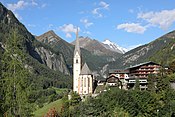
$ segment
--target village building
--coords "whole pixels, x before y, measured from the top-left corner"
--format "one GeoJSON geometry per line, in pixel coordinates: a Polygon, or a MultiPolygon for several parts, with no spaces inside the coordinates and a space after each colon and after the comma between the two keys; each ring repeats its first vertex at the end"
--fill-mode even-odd
{"type": "MultiPolygon", "coordinates": [[[[107,79],[108,79],[113,76],[115,76],[121,84],[123,86],[119,87],[125,89],[127,88],[126,83],[126,81],[129,77],[129,70],[125,69],[124,70],[120,69],[110,69],[109,72],[109,77],[107,79]]],[[[108,81],[109,80],[107,80],[107,84],[109,84],[108,81]]]]}
{"type": "Polygon", "coordinates": [[[74,53],[73,62],[73,91],[79,94],[80,95],[89,95],[93,93],[93,77],[92,73],[89,68],[87,64],[85,62],[82,68],[81,53],[79,44],[78,33],[78,28],[77,30],[76,37],[76,41],[74,53]]]}
{"type": "MultiPolygon", "coordinates": [[[[136,82],[136,80],[138,80],[140,85],[140,90],[146,90],[147,88],[148,81],[147,80],[149,76],[149,75],[153,75],[155,76],[159,73],[161,66],[159,64],[149,61],[150,62],[146,62],[135,65],[122,70],[123,69],[113,69],[109,70],[109,75],[107,79],[109,79],[112,77],[110,76],[115,76],[122,84],[122,89],[129,89],[134,88],[134,86],[136,82]]],[[[107,83],[105,84],[111,84],[111,81],[106,80],[107,83]]]]}
{"type": "Polygon", "coordinates": [[[136,79],[138,79],[140,84],[140,89],[142,90],[146,90],[147,88],[148,81],[147,80],[149,76],[149,75],[153,75],[156,76],[158,74],[161,67],[159,64],[149,61],[150,62],[146,62],[133,66],[129,67],[128,69],[130,72],[128,82],[128,88],[132,88],[136,82],[136,79]]]}

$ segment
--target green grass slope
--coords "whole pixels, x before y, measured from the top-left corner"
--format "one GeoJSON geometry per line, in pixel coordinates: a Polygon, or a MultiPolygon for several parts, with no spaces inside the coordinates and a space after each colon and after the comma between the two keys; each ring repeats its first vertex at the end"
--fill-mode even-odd
{"type": "Polygon", "coordinates": [[[57,100],[48,104],[43,107],[39,109],[34,112],[34,117],[41,117],[45,115],[49,110],[50,109],[55,108],[56,111],[59,112],[61,111],[62,101],[62,99],[58,99],[60,100],[57,100]]]}

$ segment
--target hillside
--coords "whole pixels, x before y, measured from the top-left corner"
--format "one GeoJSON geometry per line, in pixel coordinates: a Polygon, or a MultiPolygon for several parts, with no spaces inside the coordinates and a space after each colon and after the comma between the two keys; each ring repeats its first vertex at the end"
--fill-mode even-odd
{"type": "MultiPolygon", "coordinates": [[[[39,36],[36,36],[36,39],[41,42],[45,44],[54,50],[55,52],[62,53],[63,57],[64,58],[65,58],[66,63],[70,70],[71,72],[72,70],[72,64],[74,48],[74,45],[71,44],[67,42],[63,39],[58,36],[52,31],[49,31],[39,36]]],[[[84,63],[86,62],[91,70],[93,71],[96,76],[103,76],[103,72],[101,72],[102,67],[107,63],[115,60],[113,56],[109,56],[105,54],[99,55],[89,50],[82,48],[81,47],[82,58],[82,62],[84,63]]],[[[115,53],[118,55],[121,55],[117,53],[115,53]]],[[[80,38],[80,42],[81,44],[81,40],[80,38]]]]}
{"type": "Polygon", "coordinates": [[[149,43],[142,46],[136,48],[128,52],[123,55],[117,60],[114,62],[109,63],[109,66],[112,68],[116,68],[116,66],[120,68],[125,67],[147,61],[152,61],[166,65],[174,59],[175,51],[175,31],[173,31],[169,33],[164,35],[161,37],[149,43]]]}
{"type": "Polygon", "coordinates": [[[41,42],[46,44],[50,47],[55,51],[59,53],[62,53],[67,64],[72,64],[72,59],[71,59],[73,55],[72,52],[73,54],[73,46],[71,45],[67,42],[62,39],[57,35],[56,35],[54,31],[50,30],[52,31],[49,31],[39,36],[36,36],[36,39],[41,42]]]}
{"type": "Polygon", "coordinates": [[[68,70],[62,55],[61,53],[56,52],[46,45],[37,41],[33,35],[29,32],[23,24],[18,21],[18,20],[11,11],[6,8],[0,3],[0,44],[4,48],[0,47],[0,58],[2,57],[1,50],[4,49],[5,52],[6,50],[6,45],[9,40],[9,35],[13,33],[12,32],[15,28],[17,31],[17,36],[19,36],[23,41],[19,44],[22,45],[21,50],[20,50],[25,57],[25,61],[20,64],[24,64],[26,69],[30,72],[29,73],[27,81],[24,82],[28,84],[28,85],[29,86],[24,88],[29,88],[28,95],[27,95],[30,100],[29,101],[31,104],[34,103],[34,105],[39,106],[49,101],[50,99],[55,100],[56,98],[56,94],[54,89],[49,89],[50,86],[57,87],[63,88],[61,87],[71,88],[72,86],[72,80],[70,76],[69,75],[69,70],[68,70]],[[56,62],[57,64],[54,63],[56,62]]]}
{"type": "MultiPolygon", "coordinates": [[[[102,55],[105,56],[109,56],[113,57],[114,60],[122,55],[122,53],[118,51],[110,50],[112,49],[107,48],[107,45],[98,41],[99,40],[92,39],[88,37],[81,37],[83,36],[79,37],[79,39],[80,47],[85,49],[97,55],[102,56],[102,55]]],[[[75,41],[73,41],[72,44],[75,45],[75,41]]]]}

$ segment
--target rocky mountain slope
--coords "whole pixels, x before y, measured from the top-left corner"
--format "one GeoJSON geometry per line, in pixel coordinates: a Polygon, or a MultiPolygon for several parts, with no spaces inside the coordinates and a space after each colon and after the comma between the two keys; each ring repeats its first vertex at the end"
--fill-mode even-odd
{"type": "MultiPolygon", "coordinates": [[[[1,30],[1,35],[2,33],[0,40],[2,43],[3,45],[6,40],[6,35],[4,34],[8,34],[12,28],[20,28],[19,33],[23,35],[26,41],[26,43],[24,45],[26,49],[26,51],[28,51],[31,56],[36,59],[41,63],[46,65],[47,66],[52,69],[53,68],[54,70],[58,70],[66,74],[71,74],[68,71],[68,70],[65,63],[64,63],[62,59],[59,60],[57,56],[57,58],[55,62],[61,62],[60,66],[51,67],[49,66],[54,66],[54,64],[53,63],[49,63],[46,61],[51,61],[51,59],[50,57],[40,59],[42,58],[40,57],[44,55],[39,55],[43,52],[39,52],[39,53],[35,50],[42,50],[36,47],[38,46],[34,47],[32,42],[39,43],[34,41],[36,41],[33,35],[29,32],[28,31],[23,24],[21,24],[11,11],[7,10],[6,8],[2,6],[2,3],[0,6],[0,14],[1,12],[0,16],[1,26],[0,24],[1,30]],[[47,62],[44,62],[45,61],[47,62]],[[49,64],[46,64],[47,63],[49,64]]],[[[48,54],[50,50],[45,49],[45,52],[48,51],[48,54]]],[[[61,54],[61,53],[58,54],[58,56],[63,56],[59,54],[61,54]]],[[[53,59],[55,58],[53,57],[51,58],[53,59]]],[[[53,55],[48,55],[51,56],[53,55]]]]}
{"type": "MultiPolygon", "coordinates": [[[[114,52],[110,50],[108,50],[104,47],[102,46],[103,50],[104,49],[108,51],[104,53],[99,51],[97,52],[93,51],[93,48],[92,50],[90,49],[96,46],[94,45],[100,45],[96,47],[101,47],[101,44],[96,41],[92,41],[89,43],[92,43],[93,47],[91,46],[87,47],[86,45],[87,48],[84,48],[84,46],[81,46],[82,59],[82,63],[86,62],[90,68],[97,76],[101,76],[101,72],[100,71],[102,68],[102,66],[111,61],[113,61],[120,55],[121,57],[121,54],[114,52]],[[114,54],[108,55],[106,54],[110,52],[114,54]],[[113,55],[115,54],[116,56],[113,55]]],[[[74,48],[74,45],[71,44],[62,39],[58,36],[52,31],[49,31],[39,36],[36,36],[36,39],[41,42],[52,48],[55,52],[62,53],[65,60],[70,70],[72,69],[72,64],[74,48]]],[[[85,45],[84,42],[81,37],[80,40],[80,45],[85,45]]],[[[87,42],[89,39],[86,40],[86,41],[87,42]]]]}
{"type": "MultiPolygon", "coordinates": [[[[0,3],[0,42],[3,48],[5,45],[6,41],[8,41],[8,36],[13,29],[17,29],[20,36],[25,40],[23,44],[23,48],[25,49],[26,59],[27,57],[26,62],[33,70],[33,74],[37,75],[39,75],[35,77],[47,77],[49,81],[50,82],[55,79],[58,79],[63,81],[70,78],[69,76],[65,77],[65,73],[66,75],[70,75],[68,68],[64,61],[61,53],[57,53],[55,52],[49,47],[37,41],[33,35],[27,30],[23,24],[18,21],[18,20],[11,11],[6,8],[0,3]],[[54,62],[50,62],[53,61],[57,63],[56,66],[54,62]],[[50,75],[48,74],[52,74],[52,76],[50,75]]],[[[69,83],[72,81],[70,80],[65,83],[69,83]]]]}
{"type": "Polygon", "coordinates": [[[73,49],[74,47],[70,44],[61,38],[57,35],[55,33],[53,30],[51,30],[39,36],[36,36],[36,39],[41,42],[46,44],[53,49],[55,49],[53,50],[59,53],[62,53],[65,60],[67,64],[71,64],[72,62],[73,53],[73,49]]]}
{"type": "MultiPolygon", "coordinates": [[[[123,54],[123,52],[122,52],[115,46],[117,48],[109,48],[112,47],[107,44],[99,42],[98,40],[92,39],[88,37],[79,36],[81,37],[79,37],[80,47],[81,47],[97,55],[102,56],[102,55],[105,56],[109,56],[113,57],[114,60],[123,54]]],[[[72,43],[74,46],[75,42],[75,41],[73,41],[72,43]]]]}
{"type": "Polygon", "coordinates": [[[102,42],[102,43],[106,48],[111,50],[112,51],[113,51],[123,54],[127,52],[127,49],[119,46],[119,45],[116,44],[107,39],[102,42]]]}
{"type": "Polygon", "coordinates": [[[127,66],[138,64],[142,62],[148,61],[152,61],[156,62],[160,64],[168,65],[170,61],[171,62],[174,59],[175,55],[175,31],[173,31],[169,33],[164,35],[161,37],[149,43],[142,46],[136,48],[128,52],[123,55],[117,60],[114,62],[109,63],[109,66],[112,68],[116,68],[116,66],[120,68],[125,67],[129,67],[127,66]]]}

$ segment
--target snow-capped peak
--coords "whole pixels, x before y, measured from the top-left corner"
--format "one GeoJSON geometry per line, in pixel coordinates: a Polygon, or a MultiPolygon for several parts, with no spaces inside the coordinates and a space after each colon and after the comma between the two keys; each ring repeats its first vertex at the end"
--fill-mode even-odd
{"type": "Polygon", "coordinates": [[[114,51],[124,54],[126,51],[127,53],[127,49],[119,46],[119,45],[116,44],[107,39],[105,40],[103,41],[105,42],[102,42],[106,48],[111,50],[114,51]]]}

